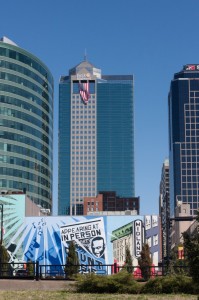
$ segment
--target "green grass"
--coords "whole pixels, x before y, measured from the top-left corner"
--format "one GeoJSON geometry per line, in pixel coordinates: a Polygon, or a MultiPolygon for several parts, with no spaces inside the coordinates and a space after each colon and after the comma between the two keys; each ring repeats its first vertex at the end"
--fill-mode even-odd
{"type": "Polygon", "coordinates": [[[43,299],[54,300],[89,300],[87,299],[95,300],[93,299],[101,300],[108,299],[117,300],[121,299],[128,300],[126,299],[133,300],[155,300],[153,299],[160,300],[197,300],[199,296],[189,295],[136,295],[118,294],[120,295],[114,294],[81,294],[65,292],[49,291],[42,291],[36,290],[34,291],[0,291],[0,300],[39,300],[43,299]]]}

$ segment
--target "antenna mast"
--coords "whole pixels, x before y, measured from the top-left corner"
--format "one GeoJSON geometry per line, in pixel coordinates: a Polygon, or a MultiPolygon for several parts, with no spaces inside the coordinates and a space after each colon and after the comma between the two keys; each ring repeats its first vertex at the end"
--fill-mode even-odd
{"type": "Polygon", "coordinates": [[[86,49],[85,47],[84,56],[84,61],[87,61],[87,54],[86,49]]]}

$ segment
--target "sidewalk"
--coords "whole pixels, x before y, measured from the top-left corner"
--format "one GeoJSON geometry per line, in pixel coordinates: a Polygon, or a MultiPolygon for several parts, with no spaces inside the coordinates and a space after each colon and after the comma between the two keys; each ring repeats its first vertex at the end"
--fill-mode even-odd
{"type": "Polygon", "coordinates": [[[42,280],[38,281],[34,280],[15,280],[9,279],[11,280],[5,279],[0,279],[0,290],[8,290],[6,291],[13,290],[17,291],[20,290],[51,290],[58,291],[65,290],[69,291],[69,290],[73,291],[75,282],[71,281],[67,281],[49,280],[42,280]]]}

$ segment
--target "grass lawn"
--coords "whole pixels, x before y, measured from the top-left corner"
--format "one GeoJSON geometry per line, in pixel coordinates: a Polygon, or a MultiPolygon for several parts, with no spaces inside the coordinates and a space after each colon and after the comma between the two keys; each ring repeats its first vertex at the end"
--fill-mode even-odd
{"type": "Polygon", "coordinates": [[[194,295],[138,295],[116,294],[81,294],[65,292],[49,291],[44,291],[36,290],[34,291],[0,291],[0,300],[39,300],[43,299],[50,300],[89,300],[100,299],[102,300],[107,299],[118,300],[123,299],[128,300],[126,299],[133,300],[155,300],[153,299],[160,300],[198,300],[198,296],[194,295]]]}

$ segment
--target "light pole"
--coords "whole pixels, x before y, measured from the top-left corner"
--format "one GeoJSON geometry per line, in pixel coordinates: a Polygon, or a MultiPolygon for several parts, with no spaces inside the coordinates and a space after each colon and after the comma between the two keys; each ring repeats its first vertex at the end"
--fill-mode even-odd
{"type": "Polygon", "coordinates": [[[3,242],[3,204],[0,204],[1,210],[1,246],[3,242]]]}

